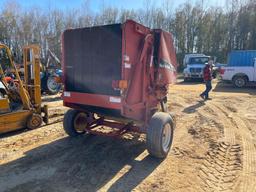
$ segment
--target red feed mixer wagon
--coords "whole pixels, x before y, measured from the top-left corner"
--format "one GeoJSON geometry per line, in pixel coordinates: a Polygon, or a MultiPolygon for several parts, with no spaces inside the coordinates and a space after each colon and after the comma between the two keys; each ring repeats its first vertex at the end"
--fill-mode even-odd
{"type": "Polygon", "coordinates": [[[167,102],[168,86],[176,81],[176,72],[177,64],[175,51],[171,34],[159,29],[150,29],[131,20],[127,20],[125,23],[100,26],[87,28],[69,29],[64,32],[62,38],[62,55],[64,91],[63,95],[64,105],[71,108],[65,114],[63,123],[66,133],[71,136],[75,136],[86,133],[110,136],[119,136],[129,131],[142,133],[146,133],[146,138],[147,148],[150,154],[156,157],[161,158],[165,158],[171,147],[175,122],[172,116],[167,110],[167,102]],[[112,131],[105,131],[99,130],[99,126],[111,128],[112,131]]]}

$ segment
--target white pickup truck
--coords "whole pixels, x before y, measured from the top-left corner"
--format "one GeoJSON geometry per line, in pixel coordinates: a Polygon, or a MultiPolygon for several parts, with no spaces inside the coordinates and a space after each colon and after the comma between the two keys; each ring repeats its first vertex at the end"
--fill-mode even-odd
{"type": "Polygon", "coordinates": [[[232,82],[234,86],[239,88],[244,87],[250,82],[256,82],[256,51],[251,50],[249,51],[244,50],[246,51],[232,51],[229,55],[228,61],[228,65],[226,67],[222,67],[220,71],[222,80],[231,81],[233,81],[232,82]]]}

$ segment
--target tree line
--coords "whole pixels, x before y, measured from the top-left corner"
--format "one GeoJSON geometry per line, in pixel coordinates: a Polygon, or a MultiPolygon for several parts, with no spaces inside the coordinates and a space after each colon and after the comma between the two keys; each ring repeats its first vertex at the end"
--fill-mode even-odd
{"type": "Polygon", "coordinates": [[[201,0],[194,4],[187,2],[174,9],[171,4],[172,0],[164,0],[161,6],[156,6],[154,0],[145,0],[143,9],[120,9],[107,6],[103,3],[99,12],[95,12],[90,9],[90,0],[85,0],[79,8],[65,10],[51,7],[50,4],[48,9],[37,7],[33,7],[26,9],[21,8],[19,4],[14,1],[6,1],[5,5],[0,9],[0,42],[5,44],[10,47],[15,54],[19,63],[22,59],[22,47],[30,43],[39,43],[42,50],[41,54],[42,58],[47,58],[47,50],[50,48],[59,58],[61,54],[61,34],[64,30],[69,28],[86,27],[98,25],[117,23],[121,23],[128,19],[132,19],[151,28],[160,28],[170,32],[173,34],[178,60],[181,64],[185,53],[204,53],[211,56],[216,56],[219,62],[226,62],[227,55],[231,50],[238,49],[256,49],[256,0],[226,0],[226,5],[223,7],[211,6],[207,6],[206,1],[201,0]]]}

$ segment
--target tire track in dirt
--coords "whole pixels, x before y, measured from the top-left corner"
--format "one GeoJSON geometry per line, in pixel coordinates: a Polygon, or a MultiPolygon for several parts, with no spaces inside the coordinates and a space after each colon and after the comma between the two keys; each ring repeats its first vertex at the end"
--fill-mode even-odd
{"type": "MultiPolygon", "coordinates": [[[[194,111],[196,115],[197,114],[204,117],[210,121],[203,126],[206,126],[209,124],[210,127],[215,126],[219,126],[215,123],[223,125],[224,131],[224,135],[223,142],[215,144],[217,145],[217,149],[213,149],[206,155],[206,159],[203,166],[201,167],[199,176],[203,182],[202,187],[202,191],[234,191],[232,190],[241,191],[256,191],[256,187],[252,185],[256,183],[254,178],[255,174],[254,166],[256,169],[256,165],[254,164],[256,155],[253,148],[254,147],[253,143],[251,139],[245,139],[250,136],[249,131],[248,123],[244,121],[233,113],[238,111],[231,109],[216,102],[211,101],[206,103],[206,105],[199,109],[194,111]],[[222,154],[215,157],[215,155],[210,155],[211,153],[215,153],[222,154]],[[215,178],[216,179],[208,179],[208,176],[215,178]],[[222,162],[221,167],[220,165],[221,160],[222,162]],[[213,164],[209,164],[210,161],[213,164]],[[240,130],[242,127],[243,131],[240,130]],[[204,165],[208,165],[209,169],[208,167],[204,165]]],[[[183,98],[182,106],[185,107],[187,103],[186,99],[183,98]]]]}
{"type": "Polygon", "coordinates": [[[208,118],[218,119],[222,124],[224,128],[224,137],[225,141],[231,144],[236,144],[236,129],[234,129],[234,124],[230,121],[228,117],[229,115],[230,114],[226,113],[213,104],[209,102],[207,104],[208,108],[214,112],[214,114],[209,114],[212,116],[208,118]]]}
{"type": "Polygon", "coordinates": [[[202,191],[232,191],[236,187],[239,180],[239,173],[241,172],[243,165],[241,159],[242,153],[242,149],[241,145],[237,143],[236,136],[236,131],[233,122],[229,120],[226,113],[214,105],[207,101],[206,107],[203,108],[199,113],[211,122],[212,126],[222,126],[224,130],[224,137],[222,142],[216,143],[214,144],[206,155],[206,157],[201,167],[198,175],[202,182],[202,191]]]}
{"type": "MultiPolygon", "coordinates": [[[[215,106],[207,102],[204,106],[202,103],[201,108],[194,109],[195,106],[199,106],[199,104],[195,104],[190,107],[188,112],[192,111],[191,114],[198,116],[198,123],[194,124],[189,131],[196,138],[203,139],[203,142],[209,142],[210,149],[206,155],[206,157],[203,161],[202,165],[199,169],[199,173],[198,175],[201,183],[198,187],[203,191],[231,191],[236,188],[239,183],[239,173],[241,173],[242,167],[242,163],[241,159],[242,153],[242,148],[240,144],[237,144],[236,135],[236,131],[235,127],[233,123],[227,116],[227,114],[222,111],[215,106]],[[225,140],[222,142],[216,142],[219,140],[225,140]]],[[[187,107],[188,103],[183,97],[183,107],[187,107]]]]}
{"type": "Polygon", "coordinates": [[[218,146],[207,153],[206,158],[203,164],[200,169],[199,176],[203,182],[203,191],[230,191],[234,188],[235,182],[238,178],[238,174],[242,168],[240,156],[241,156],[241,146],[236,144],[232,145],[225,142],[220,142],[218,146]]]}
{"type": "Polygon", "coordinates": [[[210,145],[208,146],[215,145],[216,145],[217,141],[223,137],[223,125],[219,123],[209,115],[207,113],[203,112],[201,110],[197,112],[197,116],[196,120],[198,120],[188,129],[188,133],[189,133],[194,136],[193,137],[198,139],[202,141],[201,142],[207,143],[210,145]]]}
{"type": "Polygon", "coordinates": [[[252,191],[256,191],[256,185],[255,187],[256,179],[256,149],[253,143],[253,139],[250,133],[250,131],[245,122],[237,115],[228,111],[224,107],[214,104],[219,110],[226,114],[227,117],[231,120],[234,125],[235,128],[237,128],[237,133],[241,136],[242,140],[243,150],[243,165],[242,174],[240,180],[240,187],[239,191],[243,191],[245,192],[252,191]]]}

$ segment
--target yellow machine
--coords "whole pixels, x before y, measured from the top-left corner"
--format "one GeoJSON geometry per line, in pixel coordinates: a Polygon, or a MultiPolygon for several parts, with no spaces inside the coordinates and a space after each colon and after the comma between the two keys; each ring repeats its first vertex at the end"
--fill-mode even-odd
{"type": "Polygon", "coordinates": [[[0,44],[0,133],[8,132],[26,127],[32,129],[39,127],[43,121],[48,124],[48,112],[46,105],[41,108],[41,99],[40,76],[40,49],[38,45],[30,45],[23,48],[24,76],[24,82],[22,81],[16,68],[10,50],[6,45],[0,44]]]}

